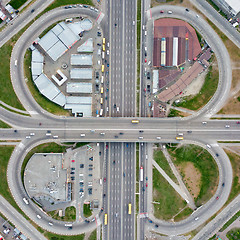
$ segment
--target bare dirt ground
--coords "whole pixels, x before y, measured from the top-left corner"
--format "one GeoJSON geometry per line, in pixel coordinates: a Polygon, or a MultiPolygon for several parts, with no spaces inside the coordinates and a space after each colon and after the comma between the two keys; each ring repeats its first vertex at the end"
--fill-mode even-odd
{"type": "Polygon", "coordinates": [[[195,168],[193,163],[189,162],[187,162],[179,166],[178,167],[178,171],[184,176],[183,179],[185,184],[191,195],[195,198],[199,195],[200,189],[201,177],[201,173],[195,168]]]}

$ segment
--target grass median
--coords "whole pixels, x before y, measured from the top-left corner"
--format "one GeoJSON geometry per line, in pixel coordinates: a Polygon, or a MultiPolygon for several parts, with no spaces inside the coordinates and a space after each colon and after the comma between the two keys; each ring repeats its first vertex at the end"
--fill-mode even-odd
{"type": "Polygon", "coordinates": [[[153,197],[154,215],[156,218],[165,220],[169,220],[173,218],[173,216],[177,215],[186,205],[186,203],[158,171],[154,166],[153,171],[153,197]]]}
{"type": "Polygon", "coordinates": [[[90,204],[85,204],[87,203],[83,204],[83,213],[85,218],[87,218],[91,216],[92,215],[92,211],[90,207],[90,204]]]}
{"type": "Polygon", "coordinates": [[[49,215],[54,219],[63,221],[72,222],[76,220],[76,208],[74,206],[70,206],[65,209],[65,215],[63,216],[59,216],[59,210],[56,210],[48,212],[49,215]]]}
{"type": "Polygon", "coordinates": [[[0,128],[11,128],[11,126],[10,126],[6,123],[0,120],[0,128]]]}
{"type": "Polygon", "coordinates": [[[98,231],[94,230],[89,237],[89,239],[87,240],[97,240],[97,232],[98,231]]]}

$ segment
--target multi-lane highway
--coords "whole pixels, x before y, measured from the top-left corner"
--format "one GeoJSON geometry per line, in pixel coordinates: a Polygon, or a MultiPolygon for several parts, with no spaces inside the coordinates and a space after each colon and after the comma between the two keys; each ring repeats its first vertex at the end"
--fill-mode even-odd
{"type": "MultiPolygon", "coordinates": [[[[106,2],[106,11],[109,15],[110,55],[110,85],[109,106],[110,116],[115,117],[131,117],[136,115],[136,102],[135,98],[136,86],[136,1],[116,1],[110,0],[106,2]]],[[[124,134],[118,132],[113,136],[117,143],[109,143],[108,173],[108,204],[105,213],[108,214],[108,224],[104,229],[104,239],[135,239],[135,219],[134,215],[135,211],[135,144],[131,143],[119,143],[124,134]],[[127,207],[130,202],[133,210],[131,214],[128,214],[127,207]]]]}
{"type": "MultiPolygon", "coordinates": [[[[176,17],[190,22],[205,38],[217,56],[220,71],[218,89],[211,101],[193,117],[184,120],[180,119],[151,119],[141,118],[139,124],[131,124],[131,118],[120,118],[135,116],[136,62],[136,1],[115,2],[110,0],[106,13],[110,15],[109,33],[104,25],[103,30],[110,39],[111,52],[110,57],[110,115],[117,118],[80,119],[66,118],[58,118],[47,113],[35,102],[26,86],[23,71],[23,60],[25,51],[36,37],[48,26],[57,21],[65,18],[66,14],[70,17],[83,12],[96,19],[98,14],[88,9],[68,9],[60,8],[46,14],[35,22],[22,36],[14,47],[11,59],[11,75],[14,88],[20,100],[33,118],[18,115],[1,108],[0,119],[4,120],[17,128],[17,133],[10,129],[0,130],[0,139],[18,139],[22,141],[15,150],[10,160],[8,171],[8,181],[12,194],[22,210],[32,219],[44,229],[61,234],[77,234],[93,229],[101,222],[97,220],[93,223],[74,224],[71,231],[67,230],[63,222],[53,221],[53,226],[48,225],[51,218],[44,215],[40,221],[35,215],[42,212],[33,204],[25,205],[21,198],[27,197],[22,184],[20,175],[22,161],[29,150],[43,141],[53,141],[46,138],[46,131],[50,130],[62,140],[114,142],[108,144],[106,151],[106,194],[104,202],[104,212],[99,214],[100,220],[105,212],[109,215],[108,225],[104,229],[104,239],[135,239],[135,142],[140,142],[140,164],[147,169],[146,160],[146,145],[142,142],[176,142],[175,136],[179,132],[183,132],[186,143],[201,142],[206,148],[206,144],[211,144],[211,151],[213,155],[219,153],[219,157],[215,158],[219,166],[220,182],[225,181],[225,188],[218,187],[217,194],[220,200],[212,199],[189,218],[177,224],[168,223],[151,218],[159,224],[158,232],[175,235],[192,230],[201,224],[211,215],[220,209],[227,199],[231,188],[232,171],[230,163],[224,151],[218,147],[216,140],[239,140],[239,126],[233,121],[210,121],[206,124],[202,124],[202,120],[214,114],[223,104],[228,96],[231,83],[231,68],[229,56],[225,47],[220,39],[203,19],[197,17],[194,11],[186,12],[184,8],[172,6],[160,6],[165,11],[172,10],[174,14],[170,16],[165,13],[161,17],[176,17]],[[29,140],[24,137],[33,131],[37,134],[29,140]],[[127,212],[128,203],[132,203],[132,215],[127,212]],[[85,139],[80,139],[80,133],[86,133],[85,139]],[[139,139],[139,130],[144,131],[140,134],[143,138],[139,139]],[[194,216],[199,216],[199,221],[194,220],[194,216]],[[18,67],[14,65],[15,60],[18,60],[18,67]],[[90,134],[91,129],[95,130],[95,134],[90,134]],[[224,126],[230,124],[230,129],[224,126]],[[104,136],[99,134],[104,131],[104,136]],[[161,135],[161,140],[156,139],[161,135]],[[192,130],[191,134],[186,132],[192,130]]],[[[140,212],[145,212],[147,202],[145,197],[148,192],[142,190],[147,181],[145,179],[140,185],[142,191],[140,195],[140,212]]],[[[146,12],[146,16],[150,29],[152,19],[159,17],[159,6],[146,12]]],[[[140,220],[140,228],[144,229],[144,221],[140,220]]],[[[152,229],[155,225],[148,223],[148,227],[152,229]]]]}

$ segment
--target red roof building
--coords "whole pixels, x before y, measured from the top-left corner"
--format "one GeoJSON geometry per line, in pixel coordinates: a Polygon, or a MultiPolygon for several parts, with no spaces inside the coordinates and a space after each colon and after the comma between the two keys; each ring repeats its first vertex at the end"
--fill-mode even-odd
{"type": "Polygon", "coordinates": [[[192,60],[201,52],[201,48],[195,31],[193,27],[192,27],[187,23],[181,20],[174,19],[168,18],[162,18],[154,21],[154,31],[153,54],[153,66],[155,67],[174,66],[178,66],[182,64],[187,60],[192,60]]]}

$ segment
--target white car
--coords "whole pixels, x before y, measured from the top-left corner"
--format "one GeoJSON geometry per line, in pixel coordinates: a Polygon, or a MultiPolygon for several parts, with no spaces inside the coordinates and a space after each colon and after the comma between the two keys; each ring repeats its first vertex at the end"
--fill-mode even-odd
{"type": "Polygon", "coordinates": [[[210,149],[212,147],[208,144],[205,145],[210,149]]]}
{"type": "Polygon", "coordinates": [[[39,215],[36,216],[38,217],[36,218],[41,219],[41,216],[39,215]]]}
{"type": "Polygon", "coordinates": [[[225,125],[226,128],[230,128],[230,125],[225,125]]]}
{"type": "Polygon", "coordinates": [[[170,14],[174,13],[170,10],[166,13],[170,14]]]}
{"type": "Polygon", "coordinates": [[[160,137],[156,137],[156,139],[160,140],[162,138],[160,137]]]}
{"type": "Polygon", "coordinates": [[[108,49],[110,47],[110,43],[108,41],[107,45],[108,49]]]}
{"type": "Polygon", "coordinates": [[[135,25],[135,21],[133,21],[133,25],[135,25]]]}
{"type": "Polygon", "coordinates": [[[109,107],[107,107],[106,109],[107,113],[109,111],[109,107]]]}
{"type": "Polygon", "coordinates": [[[30,136],[26,136],[26,139],[30,139],[32,137],[30,136]]]}
{"type": "Polygon", "coordinates": [[[36,134],[34,133],[30,133],[30,136],[34,136],[36,134]]]}
{"type": "Polygon", "coordinates": [[[110,52],[109,51],[108,49],[106,53],[107,53],[107,54],[108,56],[110,52]]]}
{"type": "Polygon", "coordinates": [[[117,108],[117,112],[119,112],[120,111],[118,106],[117,108]]]}
{"type": "Polygon", "coordinates": [[[143,139],[143,137],[141,136],[137,137],[140,139],[143,139]]]}
{"type": "Polygon", "coordinates": [[[51,222],[49,222],[49,225],[52,226],[54,224],[51,222]]]}

